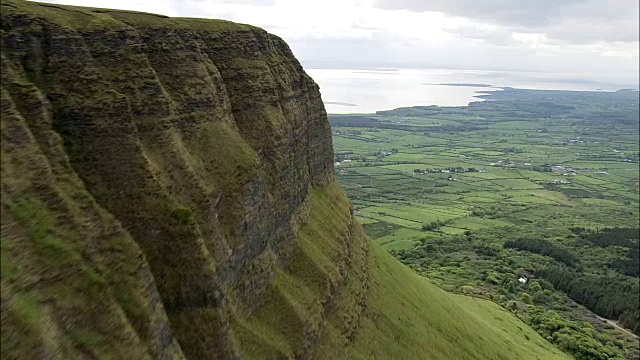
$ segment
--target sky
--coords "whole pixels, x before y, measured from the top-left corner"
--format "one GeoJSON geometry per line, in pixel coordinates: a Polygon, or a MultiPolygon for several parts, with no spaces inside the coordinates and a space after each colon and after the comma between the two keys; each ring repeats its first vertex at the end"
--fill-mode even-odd
{"type": "Polygon", "coordinates": [[[639,69],[639,0],[109,0],[45,0],[52,3],[114,8],[165,14],[169,16],[219,18],[259,26],[283,38],[306,67],[319,68],[442,68],[455,69],[627,74],[637,80],[639,69]]]}

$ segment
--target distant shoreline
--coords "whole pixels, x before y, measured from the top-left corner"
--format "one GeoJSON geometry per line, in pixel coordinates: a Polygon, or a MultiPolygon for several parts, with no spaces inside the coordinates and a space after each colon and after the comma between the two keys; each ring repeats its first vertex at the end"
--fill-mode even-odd
{"type": "MultiPolygon", "coordinates": [[[[336,113],[327,111],[328,115],[342,116],[345,115],[375,115],[381,112],[389,111],[406,108],[415,108],[426,109],[430,108],[434,109],[443,108],[466,108],[475,103],[497,101],[496,96],[500,96],[511,91],[515,92],[528,91],[540,92],[575,93],[587,93],[591,92],[603,94],[604,93],[609,93],[611,94],[629,92],[637,93],[639,90],[631,89],[621,89],[613,91],[576,90],[563,90],[517,88],[506,86],[501,86],[487,85],[492,88],[490,89],[477,90],[472,97],[474,99],[465,105],[444,105],[446,106],[431,104],[433,105],[419,105],[403,106],[387,109],[368,112],[336,113]]],[[[359,105],[339,102],[325,102],[325,104],[348,106],[357,106],[359,105]]],[[[433,84],[431,85],[448,86],[445,84],[433,84]]]]}
{"type": "Polygon", "coordinates": [[[355,107],[359,106],[356,104],[343,102],[325,101],[324,104],[327,105],[335,105],[342,106],[355,107]]]}
{"type": "Polygon", "coordinates": [[[573,74],[543,73],[539,75],[527,72],[453,71],[421,69],[403,69],[372,67],[364,69],[341,68],[337,69],[309,69],[309,75],[320,85],[328,114],[347,113],[370,113],[412,105],[467,106],[471,103],[494,100],[488,95],[495,91],[502,91],[510,88],[552,91],[565,91],[582,92],[586,91],[613,92],[623,89],[632,89],[636,86],[629,80],[616,80],[618,75],[611,75],[613,82],[605,81],[594,75],[593,80],[573,74]]]}
{"type": "Polygon", "coordinates": [[[494,86],[489,84],[475,83],[441,83],[437,84],[425,84],[428,85],[433,85],[448,86],[467,87],[494,87],[494,86]]]}

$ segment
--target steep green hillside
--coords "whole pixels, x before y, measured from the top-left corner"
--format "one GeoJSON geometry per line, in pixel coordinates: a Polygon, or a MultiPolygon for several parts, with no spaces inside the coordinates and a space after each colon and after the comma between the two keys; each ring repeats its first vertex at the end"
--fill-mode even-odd
{"type": "Polygon", "coordinates": [[[172,19],[156,15],[2,0],[1,117],[2,359],[277,359],[410,358],[441,359],[553,359],[557,351],[514,318],[489,303],[446,294],[408,270],[367,240],[352,214],[352,207],[333,179],[331,132],[316,83],[306,75],[284,41],[257,28],[222,21],[195,19],[172,19]]]}
{"type": "Polygon", "coordinates": [[[360,227],[351,220],[348,202],[336,184],[332,183],[328,187],[313,189],[311,193],[311,212],[308,224],[303,227],[289,265],[274,278],[274,286],[283,292],[270,294],[272,298],[246,321],[239,321],[238,330],[247,346],[245,355],[249,358],[276,358],[292,356],[299,345],[302,319],[316,316],[314,300],[320,292],[321,284],[332,274],[338,275],[339,270],[332,258],[340,252],[335,239],[341,239],[340,229],[350,228],[349,245],[349,252],[356,255],[348,275],[358,280],[345,283],[345,290],[329,306],[335,310],[325,323],[317,319],[321,334],[319,347],[313,352],[312,357],[331,359],[353,358],[360,359],[571,359],[541,337],[535,331],[500,307],[489,301],[446,293],[398,262],[378,246],[366,239],[360,227]],[[365,288],[355,288],[353,284],[364,284],[365,288]],[[347,334],[346,340],[341,334],[347,334]]]}
{"type": "Polygon", "coordinates": [[[527,359],[567,359],[571,358],[539,336],[534,330],[497,305],[489,301],[447,293],[427,281],[391,257],[378,246],[370,245],[372,255],[370,259],[371,276],[374,280],[367,298],[371,308],[353,345],[354,358],[365,359],[527,359]]]}

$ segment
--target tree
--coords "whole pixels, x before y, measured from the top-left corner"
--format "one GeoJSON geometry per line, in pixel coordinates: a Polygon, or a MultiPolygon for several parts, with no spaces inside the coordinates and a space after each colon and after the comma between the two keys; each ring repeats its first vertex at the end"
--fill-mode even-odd
{"type": "Polygon", "coordinates": [[[531,293],[535,293],[540,292],[543,290],[541,285],[540,284],[537,280],[534,280],[529,283],[529,290],[531,293]]]}

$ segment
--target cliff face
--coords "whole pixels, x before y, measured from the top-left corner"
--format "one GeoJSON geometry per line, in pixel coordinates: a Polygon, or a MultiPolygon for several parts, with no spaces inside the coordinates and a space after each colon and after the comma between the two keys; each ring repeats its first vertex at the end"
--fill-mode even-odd
{"type": "Polygon", "coordinates": [[[284,42],[258,28],[221,21],[169,18],[148,14],[0,0],[1,80],[1,359],[484,359],[564,359],[536,333],[495,306],[451,296],[422,279],[369,242],[352,215],[350,204],[333,179],[331,133],[317,85],[307,76],[284,42]]]}
{"type": "MultiPolygon", "coordinates": [[[[123,337],[140,352],[156,358],[233,358],[241,355],[233,326],[270,303],[287,291],[274,287],[275,275],[297,256],[294,241],[310,217],[310,188],[328,186],[333,174],[330,129],[318,89],[282,40],[257,28],[222,21],[171,19],[155,15],[8,1],[2,1],[2,146],[3,254],[9,264],[16,263],[31,238],[55,236],[72,258],[51,266],[37,262],[32,269],[19,269],[15,278],[3,278],[3,302],[19,295],[52,318],[36,342],[45,354],[62,354],[58,333],[83,322],[91,322],[94,314],[75,313],[72,320],[61,314],[78,310],[53,289],[69,281],[66,271],[86,272],[97,279],[100,298],[119,314],[117,324],[104,324],[104,331],[88,326],[101,347],[105,335],[123,352],[123,337]],[[122,292],[116,284],[124,273],[130,282],[122,292]],[[51,218],[47,225],[33,219],[36,212],[51,218]],[[126,250],[112,247],[116,238],[126,250]],[[53,277],[42,286],[42,277],[53,277]]],[[[319,329],[293,311],[302,342],[290,350],[301,356],[312,348],[319,329]]],[[[344,274],[325,275],[314,301],[321,303],[333,297],[344,274]]],[[[332,265],[346,273],[346,244],[332,265]]],[[[80,353],[95,351],[85,344],[80,353]]],[[[104,311],[101,304],[95,304],[94,311],[104,311]]],[[[87,294],[86,302],[97,301],[87,294]]],[[[34,328],[46,326],[38,321],[34,328]]]]}

